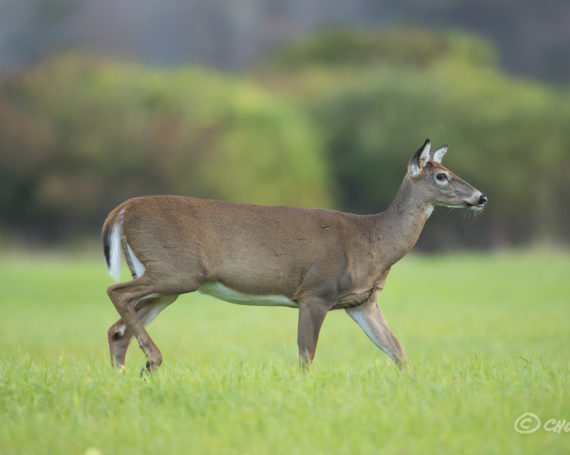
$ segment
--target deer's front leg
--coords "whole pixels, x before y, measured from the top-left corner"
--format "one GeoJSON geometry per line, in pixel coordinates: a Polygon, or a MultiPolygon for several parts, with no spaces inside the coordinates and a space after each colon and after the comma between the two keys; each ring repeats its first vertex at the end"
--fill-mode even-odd
{"type": "Polygon", "coordinates": [[[378,292],[374,292],[370,299],[362,305],[345,310],[348,314],[363,330],[376,346],[387,354],[396,364],[400,370],[404,369],[407,365],[407,359],[400,344],[389,328],[385,319],[377,303],[378,292]]]}
{"type": "Polygon", "coordinates": [[[313,360],[320,330],[325,317],[331,306],[325,300],[318,298],[308,298],[299,301],[298,338],[297,338],[299,353],[299,364],[303,369],[308,370],[313,360]]]}

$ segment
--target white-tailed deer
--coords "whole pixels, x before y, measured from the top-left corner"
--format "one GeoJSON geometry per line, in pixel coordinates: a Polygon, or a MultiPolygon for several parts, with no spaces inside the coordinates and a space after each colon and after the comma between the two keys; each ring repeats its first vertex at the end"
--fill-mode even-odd
{"type": "Polygon", "coordinates": [[[389,328],[377,303],[391,266],[409,252],[415,244],[435,205],[481,209],[488,201],[482,193],[440,164],[448,146],[430,152],[430,141],[426,142],[411,158],[403,182],[389,208],[379,214],[362,216],[334,211],[262,206],[173,196],[140,197],[126,201],[110,213],[103,226],[104,253],[111,276],[119,281],[122,250],[134,279],[110,286],[107,291],[121,318],[107,330],[112,366],[123,367],[130,340],[134,335],[147,358],[146,369],[153,370],[162,363],[162,355],[144,328],[180,294],[198,291],[238,304],[284,306],[299,308],[298,337],[299,361],[306,368],[313,361],[320,329],[327,312],[334,309],[344,309],[360,326],[369,338],[401,368],[408,362],[398,341],[389,328]]]}

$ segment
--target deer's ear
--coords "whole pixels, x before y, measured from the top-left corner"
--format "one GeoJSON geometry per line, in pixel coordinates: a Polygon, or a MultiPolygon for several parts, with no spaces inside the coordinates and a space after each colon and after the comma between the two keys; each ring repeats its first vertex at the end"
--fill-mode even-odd
{"type": "Polygon", "coordinates": [[[446,144],[434,151],[432,160],[437,163],[441,165],[442,160],[448,149],[448,148],[447,144],[446,144]]]}
{"type": "Polygon", "coordinates": [[[408,167],[408,171],[412,177],[418,176],[423,168],[427,163],[429,161],[430,155],[431,144],[429,139],[426,139],[425,143],[417,150],[410,160],[408,167]]]}

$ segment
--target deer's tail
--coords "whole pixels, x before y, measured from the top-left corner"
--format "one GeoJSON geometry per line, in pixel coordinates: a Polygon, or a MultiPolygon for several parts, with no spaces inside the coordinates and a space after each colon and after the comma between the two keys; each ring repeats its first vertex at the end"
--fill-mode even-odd
{"type": "Polygon", "coordinates": [[[116,281],[120,281],[121,263],[121,242],[123,218],[123,211],[115,209],[109,215],[105,221],[103,226],[102,233],[103,248],[109,274],[116,281]]]}

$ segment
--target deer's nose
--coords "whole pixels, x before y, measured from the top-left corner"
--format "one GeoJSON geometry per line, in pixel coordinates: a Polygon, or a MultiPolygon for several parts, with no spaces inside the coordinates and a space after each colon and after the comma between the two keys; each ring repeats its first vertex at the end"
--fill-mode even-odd
{"type": "Polygon", "coordinates": [[[482,195],[481,195],[478,202],[480,206],[481,205],[485,205],[488,201],[488,198],[486,196],[482,195]]]}

